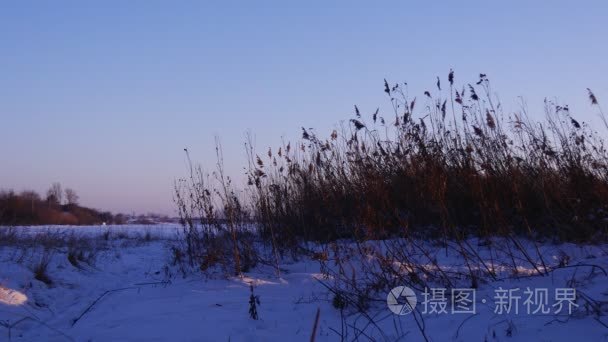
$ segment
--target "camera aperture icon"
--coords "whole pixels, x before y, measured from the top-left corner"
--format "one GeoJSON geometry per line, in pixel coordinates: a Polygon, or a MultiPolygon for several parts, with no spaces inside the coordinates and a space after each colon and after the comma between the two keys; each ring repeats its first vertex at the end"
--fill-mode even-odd
{"type": "Polygon", "coordinates": [[[403,286],[399,286],[394,288],[388,293],[387,298],[387,305],[390,310],[395,314],[400,315],[406,315],[411,313],[414,309],[417,303],[417,296],[411,288],[403,286]]]}

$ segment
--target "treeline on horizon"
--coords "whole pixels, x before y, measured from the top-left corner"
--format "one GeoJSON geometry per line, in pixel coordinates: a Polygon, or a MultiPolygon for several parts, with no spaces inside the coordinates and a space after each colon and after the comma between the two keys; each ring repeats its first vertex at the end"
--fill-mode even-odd
{"type": "Polygon", "coordinates": [[[126,219],[125,215],[121,214],[113,214],[107,211],[102,211],[82,206],[78,203],[79,199],[77,192],[70,188],[63,189],[59,183],[54,183],[49,189],[44,197],[34,191],[29,190],[18,193],[12,190],[0,190],[0,225],[90,225],[106,223],[109,224],[120,224],[125,223],[126,219]]]}

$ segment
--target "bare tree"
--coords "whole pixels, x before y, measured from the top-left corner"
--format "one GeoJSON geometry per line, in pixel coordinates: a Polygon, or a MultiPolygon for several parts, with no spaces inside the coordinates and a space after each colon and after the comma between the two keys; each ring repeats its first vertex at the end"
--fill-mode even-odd
{"type": "Polygon", "coordinates": [[[49,203],[61,204],[63,199],[63,194],[61,184],[58,182],[54,182],[47,192],[47,196],[46,198],[49,203]]]}
{"type": "Polygon", "coordinates": [[[68,205],[74,205],[78,204],[78,200],[79,198],[74,189],[66,188],[65,191],[65,199],[68,203],[68,205]]]}
{"type": "Polygon", "coordinates": [[[78,203],[79,197],[76,192],[76,191],[70,188],[66,188],[65,190],[65,194],[66,200],[68,205],[77,205],[78,203]]]}

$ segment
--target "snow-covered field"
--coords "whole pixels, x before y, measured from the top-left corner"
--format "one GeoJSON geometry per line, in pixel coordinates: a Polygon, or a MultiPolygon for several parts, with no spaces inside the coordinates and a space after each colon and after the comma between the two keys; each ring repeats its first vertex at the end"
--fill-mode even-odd
{"type": "MultiPolygon", "coordinates": [[[[608,339],[608,319],[603,316],[608,306],[608,278],[603,271],[608,268],[608,245],[543,245],[547,258],[556,262],[567,254],[567,267],[554,269],[545,276],[528,276],[524,267],[517,277],[502,277],[496,281],[481,284],[475,293],[475,311],[471,313],[452,313],[450,304],[443,313],[441,304],[424,301],[424,294],[417,292],[416,314],[396,315],[383,303],[374,306],[368,311],[369,317],[345,311],[344,316],[332,304],[333,295],[321,282],[326,280],[317,261],[304,258],[282,262],[280,278],[271,266],[260,266],[243,276],[229,279],[193,273],[184,277],[171,262],[170,248],[179,229],[176,225],[156,226],[52,227],[19,228],[30,234],[80,234],[106,242],[89,262],[72,263],[68,258],[68,249],[60,247],[44,250],[0,243],[0,341],[309,341],[318,308],[320,313],[316,341],[363,340],[424,341],[419,324],[423,324],[426,336],[432,341],[599,341],[608,339]],[[558,313],[554,294],[561,289],[575,289],[576,293],[572,314],[568,315],[567,300],[562,312],[558,313]],[[549,299],[546,307],[539,307],[539,300],[529,304],[538,313],[527,313],[526,289],[546,289],[549,299]],[[497,295],[502,290],[515,290],[509,299],[521,296],[513,304],[509,313],[497,311],[497,295]],[[249,317],[250,283],[260,300],[258,321],[249,317]],[[48,261],[49,285],[35,278],[34,270],[41,261],[48,261]],[[430,313],[432,307],[441,312],[430,313]]],[[[450,268],[448,256],[440,260],[441,267],[450,268]]]]}

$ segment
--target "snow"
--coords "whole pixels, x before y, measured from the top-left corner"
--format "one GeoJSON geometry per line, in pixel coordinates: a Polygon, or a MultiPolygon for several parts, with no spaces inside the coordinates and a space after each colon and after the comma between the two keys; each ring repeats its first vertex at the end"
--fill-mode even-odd
{"type": "MultiPolygon", "coordinates": [[[[0,340],[23,341],[281,341],[286,340],[309,341],[317,309],[321,311],[316,341],[339,341],[342,328],[341,312],[332,306],[333,296],[321,282],[327,280],[317,261],[304,258],[283,261],[280,278],[270,266],[259,266],[243,276],[226,279],[218,276],[195,273],[184,276],[171,263],[170,248],[180,227],[176,225],[80,227],[18,227],[28,234],[80,234],[101,239],[108,229],[113,237],[99,252],[91,265],[83,263],[76,267],[68,261],[65,248],[48,249],[50,286],[34,278],[33,268],[45,255],[41,248],[24,248],[0,244],[0,340]],[[257,308],[260,318],[257,322],[248,316],[251,283],[262,304],[257,308]],[[135,239],[147,233],[155,237],[147,240],[135,239]]],[[[395,315],[382,302],[371,308],[368,314],[374,317],[378,326],[370,326],[368,319],[360,314],[344,312],[349,341],[354,340],[357,332],[352,326],[364,331],[358,340],[423,340],[415,320],[422,318],[426,335],[432,341],[570,341],[574,339],[596,341],[608,339],[607,317],[585,313],[585,301],[577,300],[579,307],[572,315],[541,314],[527,315],[520,305],[518,314],[496,314],[494,305],[495,289],[557,288],[574,287],[580,295],[587,296],[605,305],[608,301],[607,277],[597,267],[585,266],[554,269],[546,276],[538,276],[535,269],[522,264],[516,277],[501,273],[501,264],[494,259],[498,280],[481,284],[476,293],[476,314],[425,314],[395,315]]],[[[552,265],[557,264],[561,252],[570,256],[569,265],[596,265],[608,270],[608,245],[547,244],[542,245],[543,255],[552,256],[552,265]]],[[[448,272],[462,266],[448,256],[437,253],[438,265],[428,264],[429,269],[436,267],[448,272]]],[[[418,297],[417,311],[421,309],[422,294],[416,290],[418,297]]]]}
{"type": "Polygon", "coordinates": [[[0,285],[0,303],[7,305],[20,305],[24,304],[27,300],[27,296],[24,294],[16,290],[5,288],[0,285]]]}

